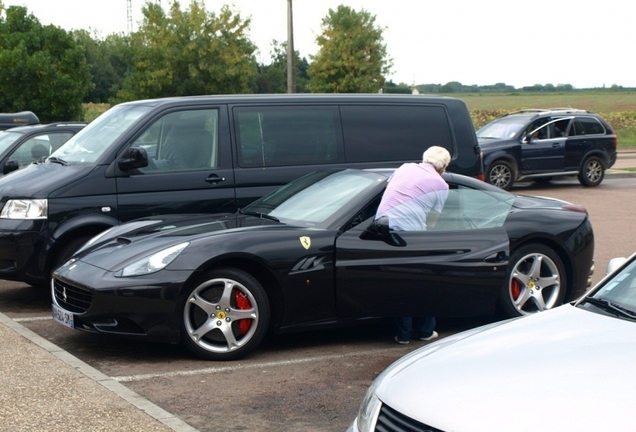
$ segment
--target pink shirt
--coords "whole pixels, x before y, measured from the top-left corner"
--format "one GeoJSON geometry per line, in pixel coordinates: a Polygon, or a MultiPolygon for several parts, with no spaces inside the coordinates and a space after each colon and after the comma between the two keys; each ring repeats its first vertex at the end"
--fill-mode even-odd
{"type": "Polygon", "coordinates": [[[437,172],[431,163],[406,163],[397,169],[390,178],[377,212],[376,217],[387,216],[389,220],[389,227],[393,230],[418,231],[426,230],[427,226],[426,222],[428,213],[432,210],[440,212],[448,195],[448,185],[437,172]]]}

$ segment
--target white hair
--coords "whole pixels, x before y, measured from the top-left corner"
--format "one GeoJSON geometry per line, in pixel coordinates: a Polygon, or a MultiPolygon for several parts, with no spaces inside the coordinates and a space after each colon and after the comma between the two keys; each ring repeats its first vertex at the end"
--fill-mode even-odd
{"type": "Polygon", "coordinates": [[[451,156],[447,149],[439,146],[430,146],[423,154],[423,162],[432,164],[437,170],[441,170],[446,168],[450,164],[451,156]]]}

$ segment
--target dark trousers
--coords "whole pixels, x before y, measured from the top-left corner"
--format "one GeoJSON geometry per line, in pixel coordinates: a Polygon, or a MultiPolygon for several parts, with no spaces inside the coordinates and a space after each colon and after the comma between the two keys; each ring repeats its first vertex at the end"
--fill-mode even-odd
{"type": "Polygon", "coordinates": [[[418,333],[419,338],[432,336],[436,323],[435,317],[418,317],[414,318],[408,317],[400,317],[394,319],[397,327],[397,338],[402,341],[406,341],[410,340],[415,326],[418,333]]]}

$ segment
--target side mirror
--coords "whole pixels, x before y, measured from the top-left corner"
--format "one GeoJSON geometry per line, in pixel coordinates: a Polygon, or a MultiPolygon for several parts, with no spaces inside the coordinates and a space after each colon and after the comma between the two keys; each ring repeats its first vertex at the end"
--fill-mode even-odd
{"type": "Polygon", "coordinates": [[[375,238],[379,236],[389,234],[389,222],[388,217],[383,216],[373,221],[360,235],[360,238],[366,239],[375,238]]]}
{"type": "Polygon", "coordinates": [[[19,165],[18,161],[14,160],[8,160],[5,164],[3,170],[3,174],[7,174],[11,172],[16,171],[19,169],[19,165]]]}
{"type": "Polygon", "coordinates": [[[126,155],[122,158],[118,160],[118,165],[121,170],[128,170],[138,168],[142,168],[148,166],[149,162],[147,153],[145,149],[141,147],[130,147],[126,155]]]}
{"type": "Polygon", "coordinates": [[[606,270],[605,275],[610,275],[608,274],[612,273],[621,266],[627,261],[627,258],[623,257],[618,257],[610,260],[607,266],[606,270]]]}

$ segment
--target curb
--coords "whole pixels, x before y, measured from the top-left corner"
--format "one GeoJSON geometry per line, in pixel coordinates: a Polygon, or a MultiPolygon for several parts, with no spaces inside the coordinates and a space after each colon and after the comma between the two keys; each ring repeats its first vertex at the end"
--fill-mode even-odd
{"type": "Polygon", "coordinates": [[[132,405],[176,432],[198,432],[198,430],[192,427],[172,414],[161,408],[135,392],[116,381],[42,337],[0,312],[0,323],[28,340],[63,362],[71,368],[76,370],[97,383],[109,390],[115,395],[123,399],[132,405]]]}

